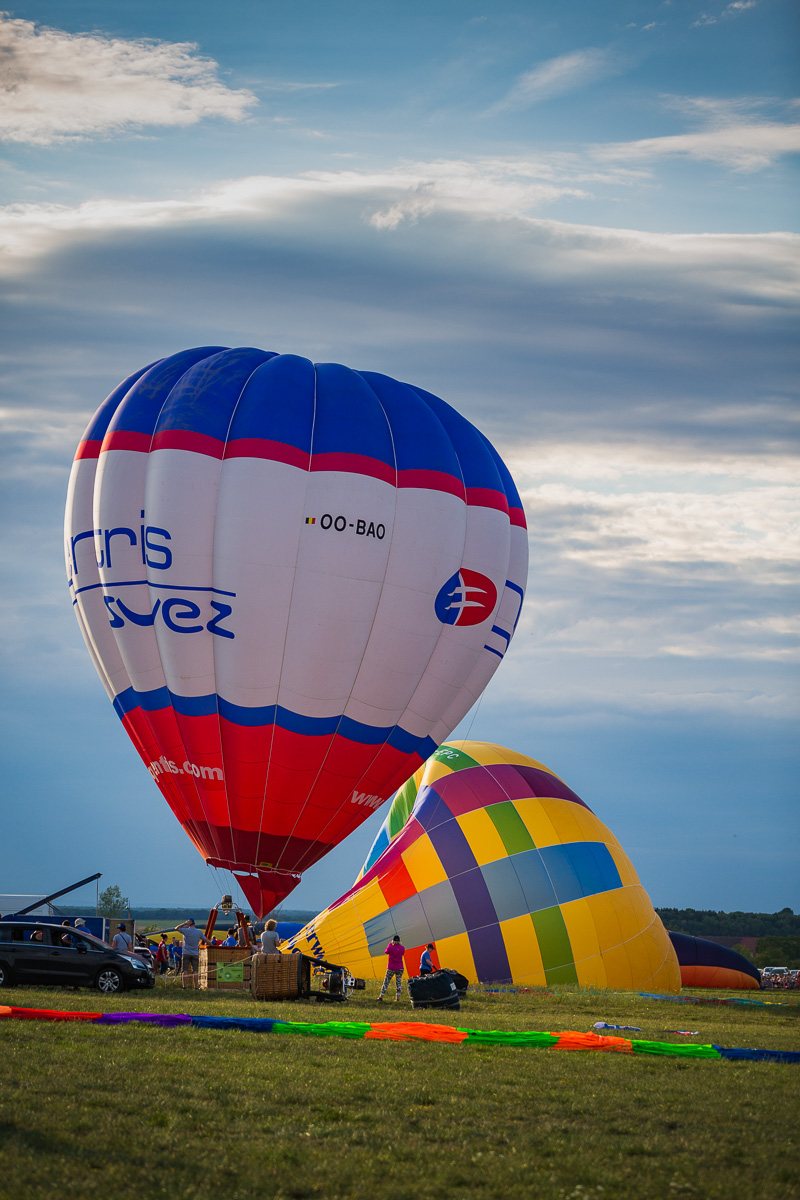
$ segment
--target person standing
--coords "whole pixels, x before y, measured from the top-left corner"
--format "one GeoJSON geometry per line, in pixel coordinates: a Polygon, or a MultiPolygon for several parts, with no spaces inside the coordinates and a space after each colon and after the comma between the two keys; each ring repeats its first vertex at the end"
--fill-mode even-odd
{"type": "Polygon", "coordinates": [[[204,937],[196,927],[194,919],[190,918],[176,927],[177,930],[184,929],[183,940],[182,965],[182,987],[186,989],[188,976],[192,975],[192,988],[197,991],[199,976],[199,948],[201,943],[205,941],[204,937]]]}
{"type": "Polygon", "coordinates": [[[166,934],[161,934],[161,939],[158,945],[155,957],[155,961],[158,966],[158,970],[160,975],[166,974],[170,962],[170,958],[166,934]]]}
{"type": "Polygon", "coordinates": [[[277,953],[281,940],[277,933],[277,923],[273,918],[266,922],[265,928],[261,935],[261,950],[263,954],[277,953]]]}
{"type": "Polygon", "coordinates": [[[126,927],[125,923],[119,923],[116,928],[116,932],[111,943],[112,948],[118,952],[129,954],[133,954],[133,941],[131,935],[126,932],[126,927]]]}
{"type": "Polygon", "coordinates": [[[394,935],[392,942],[387,945],[385,953],[388,957],[388,964],[386,973],[378,1000],[382,1002],[392,976],[395,976],[396,988],[395,1002],[399,1002],[401,995],[401,984],[404,968],[404,959],[405,947],[401,944],[399,935],[394,935]]]}
{"type": "Polygon", "coordinates": [[[436,969],[432,959],[433,943],[428,943],[421,956],[419,972],[420,976],[428,975],[434,973],[436,969]]]}

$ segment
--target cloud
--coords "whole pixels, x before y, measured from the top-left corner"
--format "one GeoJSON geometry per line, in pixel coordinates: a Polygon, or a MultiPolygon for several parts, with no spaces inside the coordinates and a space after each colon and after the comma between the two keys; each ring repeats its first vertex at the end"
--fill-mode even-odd
{"type": "Polygon", "coordinates": [[[608,51],[591,47],[570,52],[540,63],[520,76],[505,97],[489,108],[484,115],[491,116],[504,112],[522,109],[539,102],[586,86],[615,73],[619,68],[618,62],[608,51]]]}
{"type": "Polygon", "coordinates": [[[605,162],[631,162],[653,160],[668,157],[682,157],[716,162],[737,171],[756,171],[770,166],[782,156],[800,151],[800,124],[757,119],[756,114],[771,103],[767,98],[744,97],[733,99],[702,97],[665,96],[661,98],[665,106],[680,112],[690,120],[701,125],[699,131],[626,142],[597,145],[590,149],[591,158],[605,162]]]}
{"type": "Polygon", "coordinates": [[[0,13],[0,54],[3,60],[2,103],[0,110],[0,140],[43,145],[134,130],[146,126],[189,126],[211,116],[240,121],[257,99],[250,91],[229,89],[218,77],[218,64],[198,54],[194,43],[169,43],[142,39],[128,40],[97,34],[73,34],[0,13]]]}
{"type": "MultiPolygon", "coordinates": [[[[77,205],[25,204],[0,207],[0,247],[6,252],[5,270],[17,273],[33,257],[68,248],[84,239],[140,230],[187,229],[195,225],[237,219],[270,223],[291,220],[315,222],[314,212],[327,207],[356,214],[359,221],[382,233],[437,215],[491,223],[514,239],[525,266],[538,274],[607,271],[618,277],[645,264],[654,269],[703,269],[709,282],[713,280],[735,286],[738,279],[762,298],[798,295],[797,255],[800,239],[791,234],[667,234],[566,223],[532,216],[537,207],[557,197],[586,195],[577,182],[594,178],[574,167],[560,169],[543,160],[497,157],[470,161],[446,160],[405,164],[387,171],[312,171],[293,176],[258,175],[223,181],[195,194],[150,201],[99,199],[77,205]]],[[[473,261],[482,259],[480,243],[472,249],[473,261]]]]}
{"type": "Polygon", "coordinates": [[[800,152],[800,124],[755,123],[750,125],[732,125],[725,129],[717,129],[705,132],[675,135],[596,147],[593,154],[600,160],[623,162],[650,160],[672,156],[711,161],[740,172],[752,172],[770,167],[782,156],[800,152]]]}
{"type": "Polygon", "coordinates": [[[51,250],[83,235],[115,230],[177,226],[239,215],[272,218],[291,211],[296,204],[354,199],[370,205],[365,217],[375,229],[387,230],[438,211],[458,212],[487,217],[518,217],[562,195],[581,196],[587,193],[574,183],[559,178],[559,172],[543,161],[495,158],[470,162],[441,160],[428,163],[409,163],[385,172],[308,172],[292,177],[263,175],[224,181],[194,195],[160,201],[92,200],[75,207],[51,204],[12,205],[0,210],[0,246],[13,258],[24,258],[51,250]]]}
{"type": "Polygon", "coordinates": [[[723,20],[731,17],[740,15],[744,11],[751,9],[757,6],[757,0],[733,0],[717,16],[706,13],[702,13],[699,18],[692,22],[690,28],[702,27],[717,24],[719,20],[723,20]]]}
{"type": "Polygon", "coordinates": [[[6,331],[4,407],[8,410],[6,472],[18,480],[48,482],[68,460],[84,421],[122,374],[180,346],[203,343],[259,345],[324,361],[338,360],[408,378],[456,403],[494,439],[510,445],[571,445],[572,449],[597,440],[639,448],[659,439],[674,449],[673,464],[686,446],[717,463],[730,454],[774,456],[796,431],[795,311],[800,288],[800,238],[790,234],[671,235],[570,224],[528,216],[528,186],[539,187],[537,165],[501,161],[467,170],[463,164],[418,164],[383,174],[350,171],[230,180],[194,195],[149,202],[96,202],[75,207],[30,206],[0,212],[0,239],[9,249],[0,318],[6,331]]]}

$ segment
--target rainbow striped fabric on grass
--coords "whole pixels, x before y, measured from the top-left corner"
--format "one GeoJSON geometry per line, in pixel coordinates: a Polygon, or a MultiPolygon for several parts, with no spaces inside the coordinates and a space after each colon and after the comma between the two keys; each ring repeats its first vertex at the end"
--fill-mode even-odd
{"type": "Polygon", "coordinates": [[[684,1058],[790,1062],[800,1063],[800,1052],[776,1050],[725,1047],[700,1044],[677,1044],[647,1040],[605,1036],[581,1031],[546,1032],[528,1031],[491,1031],[462,1029],[441,1025],[412,1022],[289,1022],[268,1018],[232,1018],[179,1014],[107,1013],[43,1010],[0,1006],[0,1018],[54,1021],[82,1021],[101,1026],[124,1025],[137,1022],[164,1027],[191,1026],[202,1029],[250,1031],[254,1032],[404,1042],[422,1041],[464,1045],[499,1045],[546,1049],[603,1051],[623,1054],[673,1056],[684,1058]]]}

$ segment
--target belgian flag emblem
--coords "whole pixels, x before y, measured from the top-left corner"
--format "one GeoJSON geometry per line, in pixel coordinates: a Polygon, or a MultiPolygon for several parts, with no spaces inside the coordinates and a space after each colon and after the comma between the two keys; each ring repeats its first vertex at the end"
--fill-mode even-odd
{"type": "Polygon", "coordinates": [[[308,525],[311,525],[315,524],[316,518],[312,517],[306,517],[304,522],[308,525]]]}

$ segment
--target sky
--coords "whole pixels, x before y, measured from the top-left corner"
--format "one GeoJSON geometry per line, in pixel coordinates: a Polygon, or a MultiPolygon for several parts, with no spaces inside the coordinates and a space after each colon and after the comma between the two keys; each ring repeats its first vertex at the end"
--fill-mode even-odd
{"type": "MultiPolygon", "coordinates": [[[[510,653],[457,735],[497,741],[542,761],[563,778],[619,837],[656,905],[769,912],[798,905],[798,371],[798,12],[788,0],[562,0],[424,0],[278,4],[272,0],[64,2],[20,3],[0,18],[4,97],[0,110],[0,318],[3,370],[2,687],[4,776],[0,892],[44,893],[99,870],[136,904],[214,904],[223,888],[175,822],[108,704],[70,610],[62,548],[63,507],[71,459],[89,417],[120,379],[152,360],[193,345],[248,345],[390,374],[440,395],[483,429],[509,464],[525,501],[532,554],[526,607],[510,653]]],[[[306,875],[286,906],[319,910],[349,888],[382,819],[381,811],[306,875]]]]}

